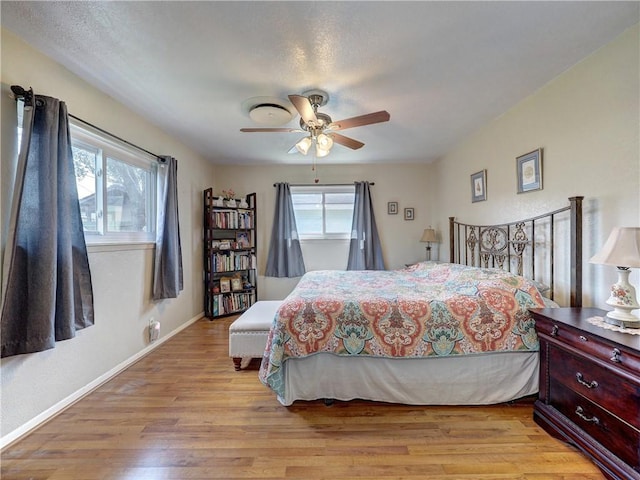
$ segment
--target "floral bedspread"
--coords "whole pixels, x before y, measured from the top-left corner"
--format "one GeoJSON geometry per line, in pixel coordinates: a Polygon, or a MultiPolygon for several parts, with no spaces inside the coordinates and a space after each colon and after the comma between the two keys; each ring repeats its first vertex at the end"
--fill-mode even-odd
{"type": "Polygon", "coordinates": [[[423,262],[401,270],[389,271],[313,271],[304,275],[297,286],[279,308],[270,332],[259,375],[260,381],[282,395],[281,367],[287,359],[323,352],[349,356],[418,357],[476,354],[499,351],[538,351],[538,342],[533,320],[526,309],[544,306],[543,298],[531,281],[499,269],[483,269],[454,264],[423,262]]]}

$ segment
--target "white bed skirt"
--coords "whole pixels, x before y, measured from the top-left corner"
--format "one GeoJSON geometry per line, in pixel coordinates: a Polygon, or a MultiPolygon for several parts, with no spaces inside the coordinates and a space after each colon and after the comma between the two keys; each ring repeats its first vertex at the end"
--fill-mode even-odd
{"type": "Polygon", "coordinates": [[[539,352],[501,352],[489,354],[422,358],[393,359],[370,357],[343,357],[328,353],[320,353],[304,358],[290,358],[283,365],[285,384],[285,398],[277,398],[284,405],[290,405],[297,400],[329,399],[346,401],[356,399],[416,405],[483,405],[507,402],[538,392],[539,352]]]}

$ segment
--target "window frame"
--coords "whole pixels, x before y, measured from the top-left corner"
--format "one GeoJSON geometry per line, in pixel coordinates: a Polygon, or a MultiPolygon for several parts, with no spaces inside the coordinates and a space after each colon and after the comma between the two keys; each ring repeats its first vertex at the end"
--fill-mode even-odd
{"type": "Polygon", "coordinates": [[[87,149],[94,149],[98,152],[96,156],[96,167],[95,184],[96,206],[100,206],[96,213],[98,226],[95,231],[84,231],[86,245],[110,245],[144,243],[154,243],[156,238],[158,161],[156,157],[130,146],[123,142],[109,136],[83,123],[70,118],[69,120],[71,143],[74,147],[78,146],[87,149]],[[107,189],[107,177],[106,173],[108,159],[116,160],[130,166],[144,170],[149,174],[145,202],[145,210],[148,214],[150,231],[138,232],[120,232],[108,230],[108,222],[107,189]]]}
{"type": "Polygon", "coordinates": [[[301,232],[298,224],[298,235],[301,242],[309,241],[338,240],[347,240],[351,238],[351,224],[347,232],[335,233],[326,233],[326,194],[337,193],[352,193],[354,196],[354,202],[352,205],[352,213],[355,202],[355,184],[352,185],[316,185],[290,186],[294,211],[296,211],[295,203],[293,201],[293,197],[298,194],[322,194],[322,200],[321,204],[322,208],[322,234],[311,234],[301,232]]]}

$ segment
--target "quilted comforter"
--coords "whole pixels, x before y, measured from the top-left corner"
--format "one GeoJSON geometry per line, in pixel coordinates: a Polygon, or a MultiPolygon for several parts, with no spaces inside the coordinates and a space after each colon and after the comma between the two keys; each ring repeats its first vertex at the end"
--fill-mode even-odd
{"type": "Polygon", "coordinates": [[[324,352],[345,356],[418,357],[481,354],[498,351],[535,351],[539,348],[533,320],[527,309],[544,306],[543,298],[533,283],[525,278],[497,269],[484,269],[455,264],[423,262],[401,270],[389,271],[316,271],[305,274],[295,289],[285,300],[277,313],[269,335],[259,375],[261,381],[279,394],[283,388],[281,375],[283,366],[288,359],[324,352]]]}

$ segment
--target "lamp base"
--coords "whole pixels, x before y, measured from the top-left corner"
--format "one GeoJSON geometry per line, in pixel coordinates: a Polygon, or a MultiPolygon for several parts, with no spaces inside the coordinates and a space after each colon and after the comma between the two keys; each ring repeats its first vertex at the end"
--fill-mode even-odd
{"type": "Polygon", "coordinates": [[[616,310],[608,312],[606,316],[602,319],[607,323],[618,326],[624,328],[636,329],[640,329],[640,318],[626,311],[616,309],[616,310]]]}
{"type": "Polygon", "coordinates": [[[611,295],[605,303],[615,309],[609,312],[603,320],[608,323],[626,328],[640,328],[640,318],[632,314],[631,311],[640,308],[636,296],[635,288],[628,282],[629,274],[629,269],[624,267],[618,267],[618,282],[611,287],[611,295]]]}

